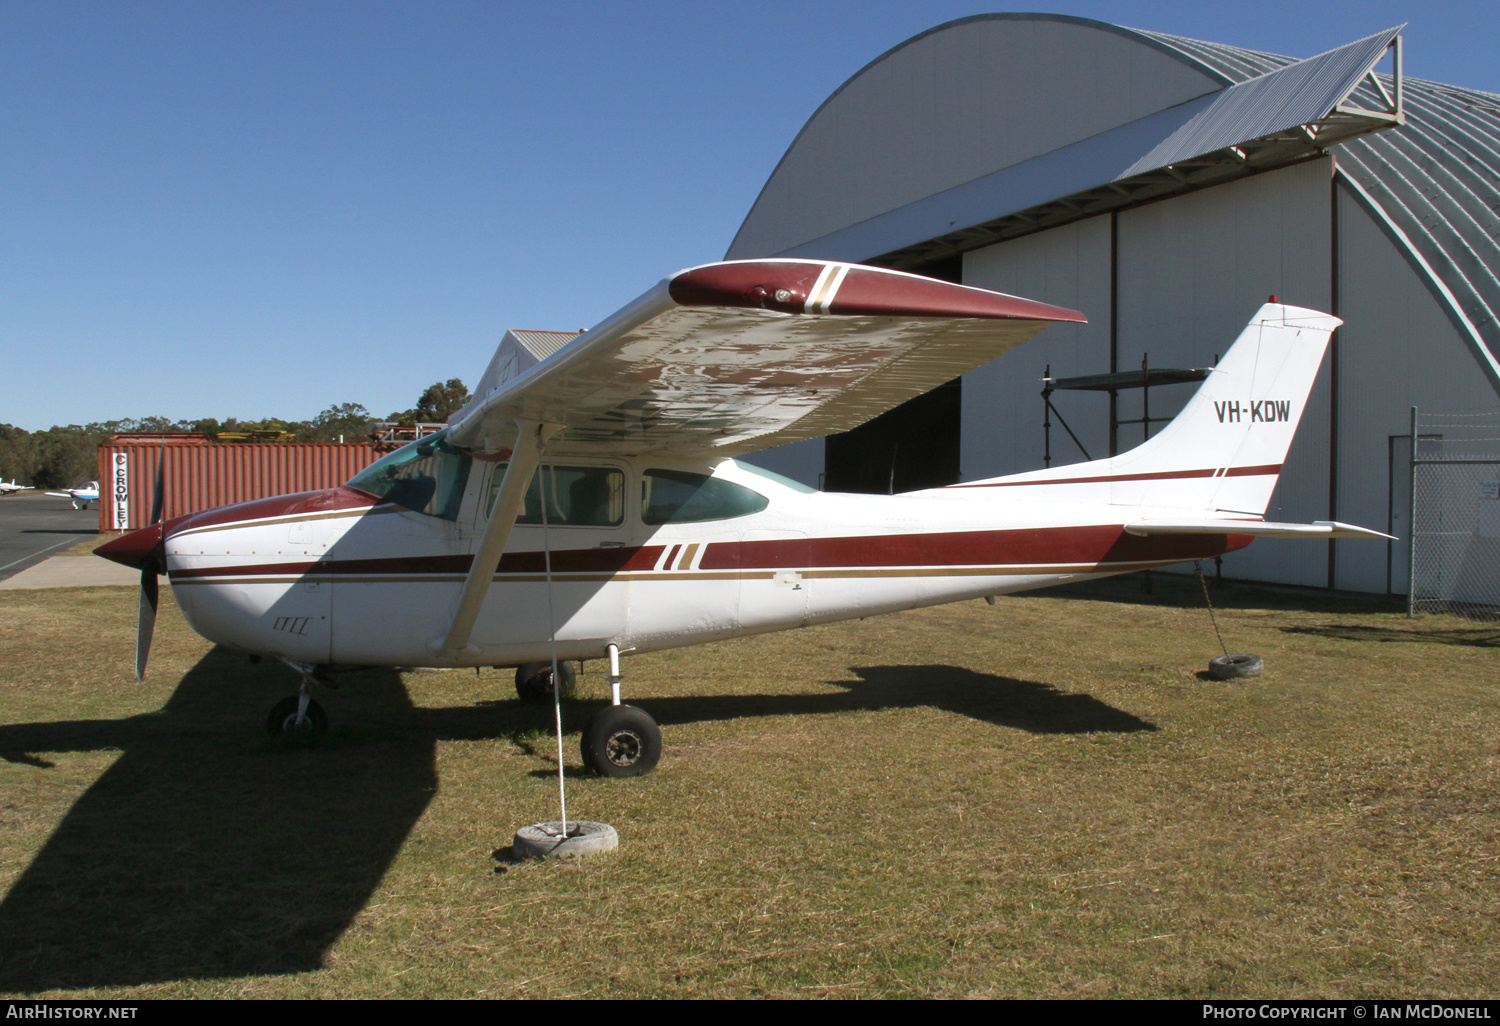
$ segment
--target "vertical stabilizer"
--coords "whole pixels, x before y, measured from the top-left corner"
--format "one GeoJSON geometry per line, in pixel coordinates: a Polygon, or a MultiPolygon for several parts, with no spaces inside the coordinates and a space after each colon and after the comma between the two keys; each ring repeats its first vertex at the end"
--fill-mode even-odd
{"type": "Polygon", "coordinates": [[[1089,500],[1121,504],[1264,515],[1332,334],[1342,321],[1330,314],[1274,303],[1264,304],[1182,411],[1157,436],[1116,457],[980,482],[968,486],[1004,488],[1017,498],[1089,500]]]}

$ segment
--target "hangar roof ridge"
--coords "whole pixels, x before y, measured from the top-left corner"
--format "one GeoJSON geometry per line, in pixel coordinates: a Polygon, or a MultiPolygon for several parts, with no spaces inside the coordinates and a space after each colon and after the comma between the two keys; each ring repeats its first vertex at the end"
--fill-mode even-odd
{"type": "MultiPolygon", "coordinates": [[[[1115,209],[1232,179],[1319,155],[1335,142],[1398,122],[1389,97],[1372,99],[1363,107],[1346,101],[1396,38],[1400,29],[1388,29],[1319,55],[1160,108],[1120,105],[1092,124],[1110,126],[1085,137],[1066,131],[1053,137],[1062,144],[1050,149],[1016,153],[1020,159],[911,201],[890,206],[870,216],[834,224],[833,230],[761,253],[742,246],[744,228],[728,256],[811,257],[863,261],[904,268],[1115,209]],[[1125,121],[1111,121],[1133,109],[1141,115],[1125,121]]],[[[782,191],[783,217],[795,210],[798,194],[782,191]]],[[[760,231],[762,241],[788,234],[773,223],[770,233],[760,231]]],[[[892,89],[889,83],[878,83],[873,90],[878,101],[892,89]]],[[[842,131],[834,126],[818,142],[824,147],[842,131]]],[[[806,157],[797,174],[808,175],[806,157]]]]}
{"type": "MultiPolygon", "coordinates": [[[[1115,35],[1147,46],[1185,65],[1191,66],[1222,86],[1231,84],[1237,80],[1207,62],[1198,59],[1174,44],[1180,38],[1156,34],[1085,17],[1046,12],[989,12],[950,20],[923,31],[889,48],[859,68],[822,101],[806,120],[785,150],[765,182],[726,252],[726,259],[737,258],[735,251],[746,226],[750,224],[768,189],[820,116],[848,89],[874,69],[899,53],[930,37],[967,25],[999,21],[1022,22],[1048,22],[1080,26],[1115,35]]],[[[753,253],[752,257],[770,254],[753,253]]]]}
{"type": "MultiPolygon", "coordinates": [[[[903,267],[1005,238],[981,232],[952,245],[942,232],[933,253],[905,253],[923,237],[921,223],[943,224],[961,234],[1039,202],[1062,200],[1077,188],[1038,194],[1052,185],[1091,189],[1226,148],[1231,160],[1197,161],[1188,175],[1143,191],[1138,181],[1075,208],[1100,213],[1125,196],[1131,203],[1298,159],[1347,137],[1391,123],[1389,96],[1351,110],[1349,94],[1400,31],[1393,28],[1300,61],[1065,15],[995,14],[959,19],[929,29],[878,56],[835,90],[801,128],[761,190],[730,246],[726,257],[813,256],[870,260],[903,267]],[[967,46],[995,46],[995,39],[1019,40],[1003,47],[1082,45],[1106,68],[1092,77],[1044,63],[1031,71],[998,72],[963,60],[967,46]],[[1019,194],[1005,198],[990,191],[990,210],[970,210],[955,199],[979,200],[991,186],[1029,176],[1013,174],[1029,160],[1058,165],[1057,155],[1071,148],[1072,174],[1060,177],[1033,169],[1019,194]],[[1157,62],[1082,36],[985,30],[982,26],[1009,22],[1075,26],[1145,48],[1157,62]],[[1012,91],[1022,103],[1057,107],[1029,121],[1025,132],[999,131],[1002,120],[988,118],[988,110],[1004,110],[1012,91]],[[948,148],[954,159],[924,169],[906,158],[927,144],[948,148]],[[924,40],[947,34],[947,39],[878,74],[872,70],[924,40]],[[948,100],[957,81],[968,84],[971,109],[948,100]],[[829,106],[866,77],[863,90],[834,111],[829,106]],[[1079,180],[1079,161],[1093,161],[1089,183],[1079,180]],[[1287,133],[1301,124],[1311,126],[1301,140],[1287,133]],[[1105,103],[1090,99],[1090,89],[1108,93],[1105,103]],[[977,133],[958,128],[977,116],[977,133]],[[878,115],[860,111],[882,100],[878,115]],[[1174,110],[1192,123],[1173,124],[1174,110]],[[1182,67],[1180,75],[1165,71],[1171,62],[1182,67]],[[1100,143],[1111,132],[1115,149],[1100,143]]],[[[1050,227],[1065,211],[1029,221],[1027,231],[1050,227]]]]}
{"type": "MultiPolygon", "coordinates": [[[[1194,43],[1199,41],[1142,30],[1085,17],[1048,12],[988,12],[953,19],[923,31],[891,47],[862,66],[825,99],[809,119],[809,124],[825,106],[868,71],[899,52],[931,36],[968,24],[997,21],[1032,21],[1071,24],[1111,33],[1144,43],[1176,59],[1195,59],[1175,43],[1179,42],[1194,43]]],[[[1236,80],[1216,69],[1211,63],[1199,61],[1204,70],[1228,84],[1236,80]]]]}
{"type": "MultiPolygon", "coordinates": [[[[1336,172],[1417,270],[1468,344],[1493,387],[1500,388],[1500,242],[1500,95],[1430,80],[1404,77],[1405,126],[1341,143],[1335,149],[1336,172]]],[[[1148,32],[1161,44],[1180,47],[1213,72],[1241,79],[1292,58],[1148,32]]],[[[1380,76],[1389,88],[1389,76],[1380,76]]]]}

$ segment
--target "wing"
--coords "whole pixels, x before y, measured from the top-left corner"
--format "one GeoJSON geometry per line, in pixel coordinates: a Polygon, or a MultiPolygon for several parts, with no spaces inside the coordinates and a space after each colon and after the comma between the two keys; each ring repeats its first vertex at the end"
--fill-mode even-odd
{"type": "Polygon", "coordinates": [[[462,447],[491,451],[513,447],[517,420],[563,427],[548,449],[551,454],[618,455],[712,453],[729,456],[846,430],[1004,354],[1055,322],[1085,322],[1081,313],[1020,298],[874,267],[806,260],[754,260],[710,264],[677,273],[531,369],[467,405],[450,419],[450,440],[462,447]]]}

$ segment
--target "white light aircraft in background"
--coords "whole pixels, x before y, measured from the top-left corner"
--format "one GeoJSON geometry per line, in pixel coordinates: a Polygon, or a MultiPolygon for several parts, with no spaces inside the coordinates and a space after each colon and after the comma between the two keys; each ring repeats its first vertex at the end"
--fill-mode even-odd
{"type": "Polygon", "coordinates": [[[0,496],[7,496],[20,492],[33,490],[31,486],[24,486],[18,485],[14,479],[9,482],[0,481],[0,496]]]}
{"type": "Polygon", "coordinates": [[[144,674],[160,573],[167,575],[188,623],[208,639],[246,653],[276,657],[301,672],[302,690],[271,711],[272,732],[324,729],[327,717],[310,695],[310,685],[335,668],[408,665],[516,667],[523,698],[567,686],[570,660],[607,659],[614,700],[583,729],[583,761],[600,774],[625,777],[651,770],[660,754],[660,731],[646,712],[620,702],[619,656],[1036,588],[1212,557],[1269,537],[1386,537],[1339,523],[1275,524],[1263,518],[1337,318],[1273,302],[1263,306],[1176,419],[1144,445],[1107,459],[890,496],[819,493],[732,459],[735,455],[846,430],[1001,355],[1055,322],[1083,322],[1078,312],[886,269],[808,260],[722,262],[679,272],[529,370],[495,359],[471,402],[440,432],[389,454],[339,488],[250,502],[162,520],[160,473],[151,527],[123,536],[98,552],[143,571],[137,675],[144,674]]]}
{"type": "Polygon", "coordinates": [[[68,498],[72,499],[72,505],[75,510],[88,509],[92,505],[97,506],[99,499],[99,487],[97,481],[91,481],[80,487],[63,491],[49,491],[44,494],[51,496],[68,498]]]}

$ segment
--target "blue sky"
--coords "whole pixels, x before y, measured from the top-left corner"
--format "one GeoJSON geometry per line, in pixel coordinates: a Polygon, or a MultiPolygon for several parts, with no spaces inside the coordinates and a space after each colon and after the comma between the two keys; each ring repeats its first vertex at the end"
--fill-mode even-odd
{"type": "MultiPolygon", "coordinates": [[[[427,383],[456,376],[473,385],[506,327],[577,329],[594,323],[675,269],[720,258],[760,187],[804,121],[837,86],[882,51],[940,22],[996,8],[964,2],[822,2],[395,2],[33,3],[5,0],[0,14],[0,420],[29,429],[126,417],[309,418],[331,403],[360,402],[378,416],[412,405],[427,383]]],[[[1500,4],[1312,1],[1082,2],[1028,6],[1303,57],[1406,21],[1406,73],[1500,93],[1500,4]]]]}

